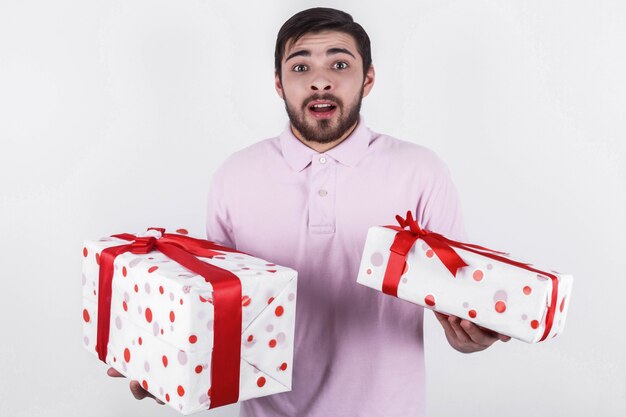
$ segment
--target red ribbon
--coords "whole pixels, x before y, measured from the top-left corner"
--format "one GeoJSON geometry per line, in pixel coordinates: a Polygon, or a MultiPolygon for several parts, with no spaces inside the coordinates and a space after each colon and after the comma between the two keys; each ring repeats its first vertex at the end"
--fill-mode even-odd
{"type": "Polygon", "coordinates": [[[206,282],[210,282],[213,288],[214,324],[214,345],[212,353],[211,370],[212,391],[210,408],[237,402],[239,395],[240,357],[242,326],[241,283],[238,277],[231,272],[199,260],[197,256],[211,258],[224,252],[243,253],[205,240],[174,234],[167,234],[163,228],[149,228],[158,231],[163,235],[159,239],[151,236],[140,237],[130,234],[118,234],[112,236],[131,242],[123,245],[105,248],[100,255],[97,337],[96,349],[99,359],[106,363],[106,357],[109,338],[112,284],[115,258],[122,253],[129,252],[136,254],[144,254],[157,250],[186,268],[204,277],[206,282]]]}
{"type": "Polygon", "coordinates": [[[407,211],[406,219],[396,214],[397,220],[400,226],[390,225],[384,227],[398,231],[390,249],[390,255],[383,281],[383,292],[397,297],[397,291],[408,253],[418,239],[423,239],[455,278],[458,269],[467,265],[453,248],[454,247],[466,250],[501,262],[544,275],[550,278],[552,283],[552,292],[550,304],[547,311],[545,329],[540,341],[545,340],[549,334],[554,321],[558,297],[558,277],[554,274],[533,268],[530,264],[515,261],[505,257],[506,253],[496,251],[477,245],[460,242],[449,239],[440,234],[421,228],[413,218],[411,212],[407,211]],[[410,230],[404,230],[408,226],[410,230]]]}

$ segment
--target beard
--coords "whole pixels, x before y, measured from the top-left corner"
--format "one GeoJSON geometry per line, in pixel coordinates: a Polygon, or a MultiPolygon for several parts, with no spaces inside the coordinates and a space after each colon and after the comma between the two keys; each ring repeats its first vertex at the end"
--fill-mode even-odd
{"type": "Polygon", "coordinates": [[[358,122],[363,95],[364,87],[362,86],[358,96],[354,104],[346,110],[341,99],[331,94],[315,95],[306,100],[300,112],[295,109],[284,99],[286,111],[292,126],[300,132],[304,138],[308,141],[324,144],[330,143],[340,138],[353,126],[358,122]],[[333,126],[333,119],[329,119],[313,120],[313,123],[307,122],[305,116],[308,111],[308,103],[316,99],[333,101],[337,105],[336,114],[338,118],[337,124],[333,126]]]}

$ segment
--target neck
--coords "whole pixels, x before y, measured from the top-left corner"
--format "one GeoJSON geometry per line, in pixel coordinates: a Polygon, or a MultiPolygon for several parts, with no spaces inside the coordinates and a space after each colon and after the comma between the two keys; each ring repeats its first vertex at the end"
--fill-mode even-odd
{"type": "Polygon", "coordinates": [[[337,139],[327,143],[321,143],[308,140],[291,124],[291,129],[294,136],[300,140],[304,144],[310,148],[313,149],[319,153],[325,152],[335,147],[345,140],[354,130],[358,124],[358,120],[340,137],[337,139]]]}

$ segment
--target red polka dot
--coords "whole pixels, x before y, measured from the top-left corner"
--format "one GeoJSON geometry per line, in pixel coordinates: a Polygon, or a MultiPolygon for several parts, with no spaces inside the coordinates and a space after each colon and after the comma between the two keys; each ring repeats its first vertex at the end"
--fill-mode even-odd
{"type": "Polygon", "coordinates": [[[281,306],[277,306],[275,310],[275,315],[278,317],[282,316],[284,312],[284,308],[281,306]]]}
{"type": "Polygon", "coordinates": [[[277,342],[275,339],[271,339],[269,342],[269,346],[270,348],[274,348],[276,346],[277,342]]]}
{"type": "Polygon", "coordinates": [[[138,286],[136,283],[134,286],[134,291],[137,292],[138,292],[138,286]]]}
{"type": "Polygon", "coordinates": [[[142,339],[140,336],[138,339],[138,344],[141,345],[142,345],[142,339]]]}
{"type": "Polygon", "coordinates": [[[159,290],[160,294],[164,294],[164,288],[161,286],[159,286],[159,290]]]}
{"type": "Polygon", "coordinates": [[[88,312],[85,308],[83,311],[83,318],[85,322],[89,322],[90,321],[90,317],[88,312]]]}
{"type": "Polygon", "coordinates": [[[245,306],[243,307],[250,305],[251,301],[251,298],[249,296],[245,295],[242,298],[242,306],[245,306]]]}
{"type": "Polygon", "coordinates": [[[426,251],[426,255],[428,258],[432,258],[434,255],[434,254],[433,250],[429,249],[426,251]]]}
{"type": "Polygon", "coordinates": [[[484,275],[484,273],[480,270],[478,269],[474,271],[472,276],[475,281],[480,281],[483,279],[484,275]]]}
{"type": "Polygon", "coordinates": [[[128,363],[130,360],[130,350],[127,348],[125,348],[124,353],[124,360],[128,363]]]}
{"type": "Polygon", "coordinates": [[[287,368],[287,363],[284,363],[284,362],[280,365],[279,369],[283,371],[285,371],[287,368]]]}
{"type": "Polygon", "coordinates": [[[199,298],[202,303],[206,303],[207,302],[212,303],[212,299],[208,298],[205,298],[200,295],[199,294],[199,298]]]}
{"type": "Polygon", "coordinates": [[[526,295],[530,295],[532,292],[532,288],[529,286],[525,286],[523,289],[523,293],[526,295]]]}
{"type": "Polygon", "coordinates": [[[122,273],[123,277],[126,277],[127,275],[127,270],[125,266],[123,266],[122,269],[122,273]]]}
{"type": "Polygon", "coordinates": [[[116,358],[114,355],[113,360],[115,362],[116,362],[116,358]]]}
{"type": "Polygon", "coordinates": [[[561,313],[562,311],[563,313],[564,307],[565,298],[563,298],[560,304],[559,309],[561,313]]]}
{"type": "Polygon", "coordinates": [[[173,322],[175,321],[175,313],[172,311],[170,311],[169,316],[170,321],[173,322]]]}
{"type": "Polygon", "coordinates": [[[267,270],[267,272],[273,273],[277,272],[277,270],[267,270]]]}
{"type": "Polygon", "coordinates": [[[539,322],[536,320],[532,320],[530,324],[533,329],[537,329],[539,326],[539,322]]]}
{"type": "Polygon", "coordinates": [[[166,393],[165,396],[166,401],[168,402],[170,401],[170,397],[168,393],[166,393]]]}
{"type": "Polygon", "coordinates": [[[267,303],[270,304],[274,299],[274,297],[271,297],[269,298],[267,303]]]}
{"type": "Polygon", "coordinates": [[[143,380],[142,383],[142,387],[145,389],[143,390],[148,390],[148,384],[146,380],[143,380]]]}
{"type": "Polygon", "coordinates": [[[435,306],[435,298],[432,294],[428,294],[424,299],[426,305],[431,306],[435,306]]]}
{"type": "Polygon", "coordinates": [[[151,322],[153,317],[152,316],[152,312],[150,308],[146,308],[145,313],[145,317],[148,323],[150,323],[151,322]]]}
{"type": "Polygon", "coordinates": [[[183,395],[184,397],[185,392],[184,388],[180,385],[179,385],[177,389],[177,391],[178,395],[182,397],[183,395]]]}
{"type": "Polygon", "coordinates": [[[197,341],[197,337],[196,335],[193,335],[189,336],[189,342],[193,344],[195,344],[197,341]]]}
{"type": "Polygon", "coordinates": [[[164,334],[164,330],[162,329],[160,329],[160,334],[163,335],[164,334]]]}
{"type": "Polygon", "coordinates": [[[366,274],[371,275],[372,271],[369,267],[366,271],[366,274]]]}
{"type": "Polygon", "coordinates": [[[153,266],[148,269],[148,273],[152,273],[158,269],[158,266],[153,266]]]}
{"type": "Polygon", "coordinates": [[[253,335],[249,335],[247,339],[248,342],[252,342],[253,338],[253,335]]]}
{"type": "Polygon", "coordinates": [[[495,303],[495,308],[496,312],[501,313],[503,313],[506,309],[506,304],[505,302],[500,300],[495,303]]]}
{"type": "Polygon", "coordinates": [[[472,309],[470,309],[468,313],[469,317],[472,318],[476,318],[477,314],[476,310],[472,309]]]}
{"type": "Polygon", "coordinates": [[[168,360],[167,356],[163,355],[162,358],[162,362],[165,368],[166,367],[168,366],[168,360]]]}
{"type": "Polygon", "coordinates": [[[212,388],[209,388],[207,392],[207,396],[211,397],[212,392],[212,388]]]}
{"type": "Polygon", "coordinates": [[[187,236],[188,232],[186,229],[182,228],[178,229],[177,228],[176,233],[182,234],[187,236]]]}
{"type": "Polygon", "coordinates": [[[98,253],[95,254],[95,259],[97,264],[100,265],[99,260],[100,262],[100,254],[98,253]]]}
{"type": "Polygon", "coordinates": [[[203,368],[202,365],[197,365],[195,368],[195,372],[198,374],[202,372],[203,368]]]}
{"type": "Polygon", "coordinates": [[[83,250],[83,256],[86,257],[88,256],[88,251],[86,247],[84,247],[83,250]]]}
{"type": "Polygon", "coordinates": [[[123,301],[123,308],[125,312],[126,310],[127,312],[128,308],[126,301],[123,301]]]}
{"type": "Polygon", "coordinates": [[[263,387],[265,385],[266,381],[266,379],[262,376],[257,379],[257,386],[259,387],[263,387]]]}
{"type": "Polygon", "coordinates": [[[183,305],[183,300],[182,297],[179,301],[180,305],[183,305]]]}

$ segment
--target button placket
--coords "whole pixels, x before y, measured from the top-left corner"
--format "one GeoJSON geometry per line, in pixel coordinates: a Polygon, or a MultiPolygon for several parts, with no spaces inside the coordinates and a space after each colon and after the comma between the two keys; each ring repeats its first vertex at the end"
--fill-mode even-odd
{"type": "Polygon", "coordinates": [[[312,160],[311,169],[309,199],[309,228],[311,232],[317,234],[334,233],[335,229],[335,197],[334,199],[336,167],[334,160],[322,154],[313,156],[312,160]]]}

